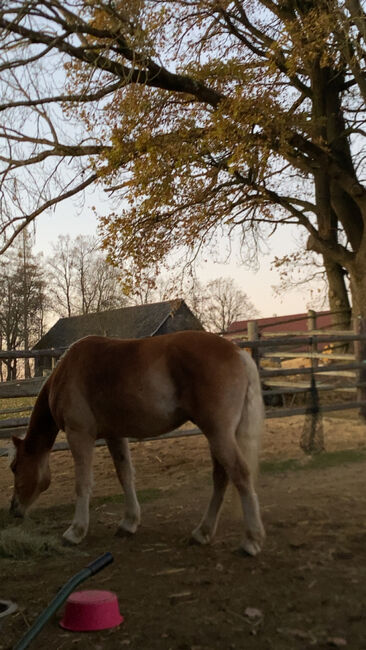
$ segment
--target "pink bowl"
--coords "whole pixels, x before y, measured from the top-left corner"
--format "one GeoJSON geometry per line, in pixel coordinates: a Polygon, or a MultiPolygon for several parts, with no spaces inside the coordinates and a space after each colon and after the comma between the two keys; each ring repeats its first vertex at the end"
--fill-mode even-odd
{"type": "Polygon", "coordinates": [[[64,615],[60,623],[63,628],[73,631],[90,631],[101,630],[115,627],[122,623],[124,619],[120,614],[117,596],[113,592],[97,590],[86,590],[72,593],[67,600],[64,615]]]}

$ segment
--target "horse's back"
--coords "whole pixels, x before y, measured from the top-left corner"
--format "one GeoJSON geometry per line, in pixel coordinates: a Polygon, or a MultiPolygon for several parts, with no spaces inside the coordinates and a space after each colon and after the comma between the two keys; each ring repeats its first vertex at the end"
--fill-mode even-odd
{"type": "Polygon", "coordinates": [[[164,433],[188,420],[194,420],[200,427],[219,410],[231,409],[242,396],[245,379],[245,369],[238,350],[232,343],[216,335],[198,331],[183,331],[161,336],[130,340],[93,336],[86,337],[73,344],[56,367],[51,387],[54,409],[60,420],[70,421],[82,416],[84,420],[94,419],[98,437],[120,430],[121,435],[142,437],[164,433]]]}

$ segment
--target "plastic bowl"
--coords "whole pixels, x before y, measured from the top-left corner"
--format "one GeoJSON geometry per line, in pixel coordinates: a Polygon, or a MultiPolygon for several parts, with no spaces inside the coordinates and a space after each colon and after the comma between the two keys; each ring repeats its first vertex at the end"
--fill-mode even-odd
{"type": "Polygon", "coordinates": [[[3,622],[5,618],[16,611],[17,611],[17,604],[13,602],[4,600],[0,600],[0,629],[2,626],[3,622]]]}
{"type": "Polygon", "coordinates": [[[124,619],[120,614],[117,596],[113,592],[97,590],[86,590],[72,593],[67,600],[63,618],[59,623],[64,629],[81,632],[84,631],[93,631],[107,629],[115,627],[121,624],[124,619]]]}

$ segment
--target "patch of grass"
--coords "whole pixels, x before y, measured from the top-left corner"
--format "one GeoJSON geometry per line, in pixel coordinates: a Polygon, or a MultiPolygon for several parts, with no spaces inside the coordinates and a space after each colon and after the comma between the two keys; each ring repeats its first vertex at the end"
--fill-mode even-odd
{"type": "MultiPolygon", "coordinates": [[[[156,487],[151,489],[139,490],[137,493],[138,499],[140,503],[147,503],[155,500],[162,496],[162,491],[156,487]]],[[[124,503],[124,497],[122,493],[117,495],[112,495],[104,497],[100,497],[95,500],[99,503],[124,503]]]]}
{"type": "Polygon", "coordinates": [[[65,555],[72,550],[75,555],[75,550],[68,547],[63,544],[59,528],[59,521],[55,522],[55,509],[52,509],[52,517],[50,517],[46,509],[32,511],[30,515],[22,519],[15,520],[13,515],[9,513],[8,509],[0,509],[0,559],[4,558],[12,560],[38,560],[43,557],[48,557],[56,555],[65,555]],[[52,528],[57,530],[57,534],[52,534],[52,528]]]}
{"type": "Polygon", "coordinates": [[[318,469],[356,462],[360,462],[366,460],[366,449],[347,449],[331,452],[327,452],[316,455],[310,460],[311,465],[310,469],[318,469]]]}
{"type": "Polygon", "coordinates": [[[260,472],[263,473],[283,473],[283,472],[296,470],[301,468],[300,463],[297,459],[286,459],[284,460],[262,461],[260,464],[260,472]]]}
{"type": "Polygon", "coordinates": [[[17,560],[29,560],[33,558],[38,558],[53,555],[56,553],[61,554],[65,552],[65,548],[57,537],[34,532],[23,526],[12,526],[5,529],[0,532],[0,558],[5,558],[17,560]]]}
{"type": "Polygon", "coordinates": [[[260,465],[260,469],[261,473],[282,473],[287,471],[310,470],[325,469],[325,468],[338,466],[344,464],[366,461],[366,449],[349,449],[330,452],[323,452],[314,456],[302,459],[289,459],[277,461],[263,461],[260,465]]]}

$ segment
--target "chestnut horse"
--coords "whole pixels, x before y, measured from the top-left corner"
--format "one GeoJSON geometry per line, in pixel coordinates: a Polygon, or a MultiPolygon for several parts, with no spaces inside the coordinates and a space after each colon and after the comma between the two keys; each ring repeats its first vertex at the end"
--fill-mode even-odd
{"type": "Polygon", "coordinates": [[[245,523],[241,548],[252,556],[260,551],[265,536],[254,486],[264,411],[258,371],[250,355],[229,341],[216,335],[200,331],[184,331],[145,339],[128,340],[89,336],[74,343],[60,360],[40,391],[32,412],[27,433],[24,439],[14,437],[15,452],[11,467],[14,474],[14,492],[10,509],[15,515],[23,516],[28,508],[50,484],[49,456],[59,429],[66,433],[75,464],[76,490],[76,506],[73,521],[64,534],[66,542],[77,544],[86,536],[89,523],[89,501],[92,488],[92,462],[94,443],[97,438],[105,438],[125,495],[125,513],[118,530],[121,534],[135,533],[140,522],[140,509],[134,486],[134,472],[128,448],[128,436],[141,439],[166,433],[188,421],[194,422],[207,437],[213,462],[213,493],[201,522],[192,534],[194,540],[205,545],[213,539],[226,487],[230,479],[239,492],[245,523]]]}

